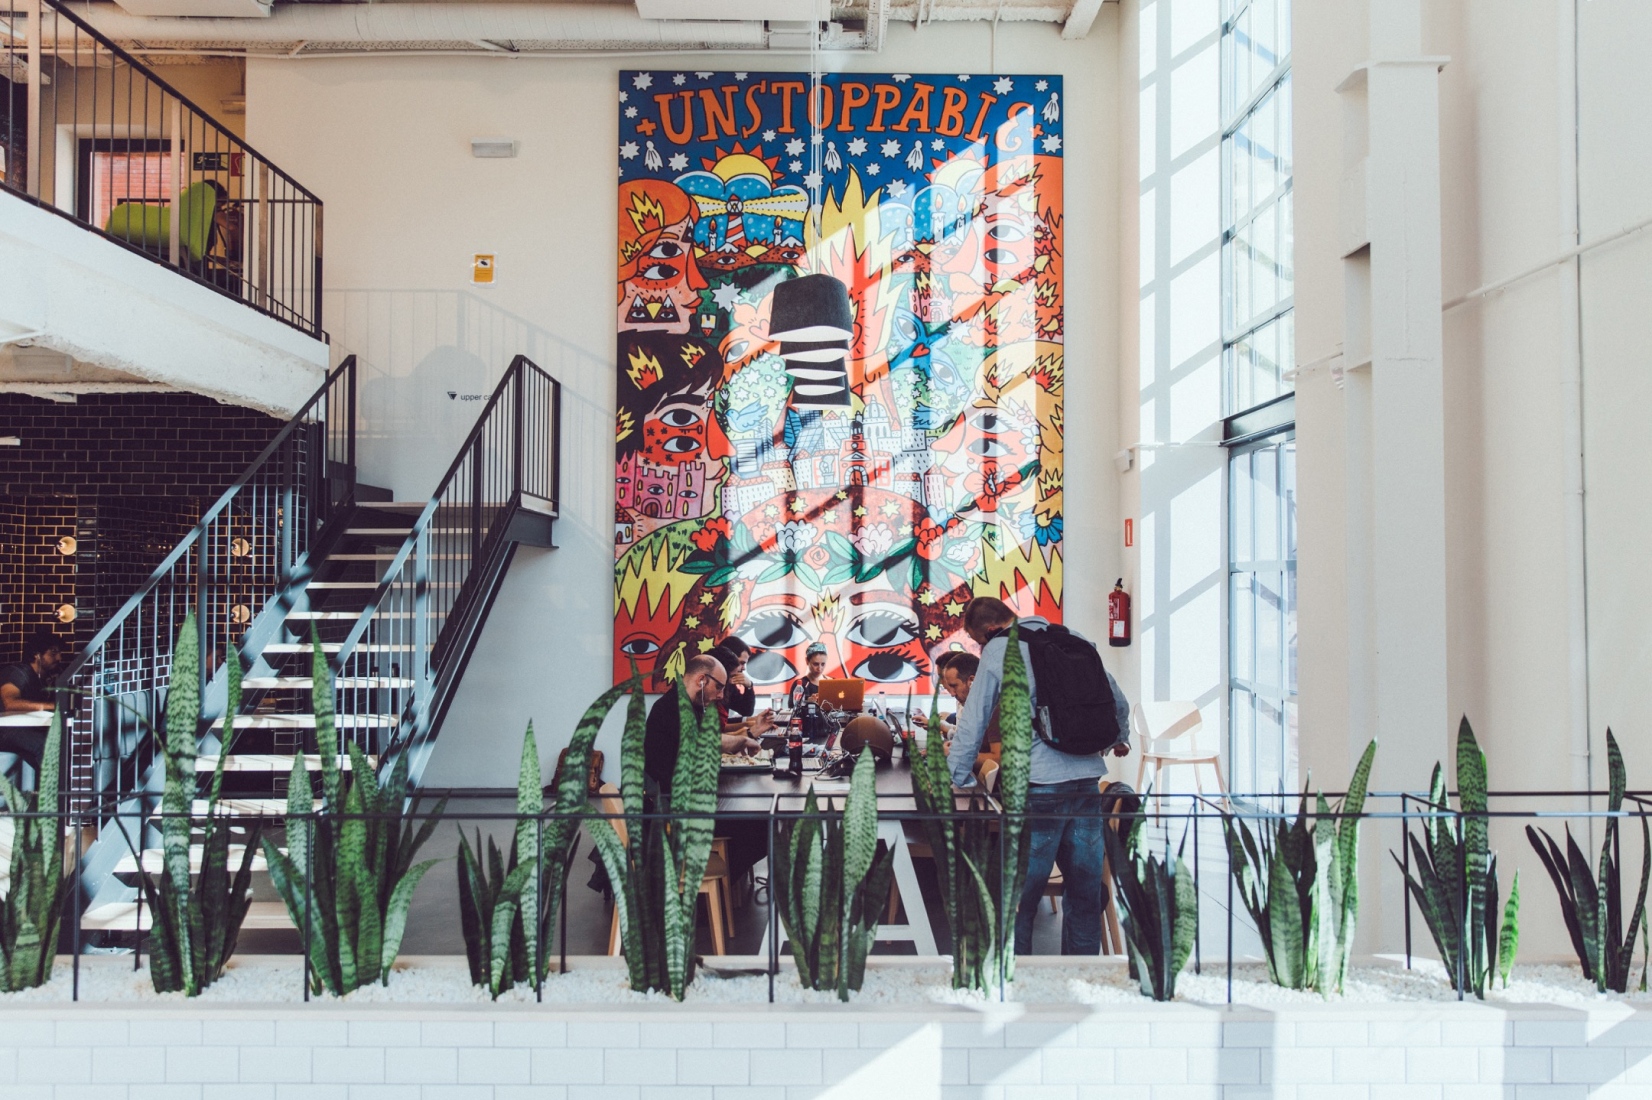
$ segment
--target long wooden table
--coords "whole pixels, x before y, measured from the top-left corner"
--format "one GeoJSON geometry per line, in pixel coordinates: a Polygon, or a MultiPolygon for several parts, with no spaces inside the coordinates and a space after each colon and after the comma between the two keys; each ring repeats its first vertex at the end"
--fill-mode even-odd
{"type": "MultiPolygon", "coordinates": [[[[938,955],[934,933],[919,886],[904,823],[883,814],[918,811],[918,806],[912,791],[912,772],[903,752],[897,750],[894,760],[876,768],[876,792],[880,815],[878,835],[893,850],[893,882],[906,914],[906,924],[879,924],[876,940],[911,942],[919,955],[938,955]]],[[[767,768],[743,772],[724,771],[719,782],[718,813],[801,813],[819,761],[806,759],[804,774],[798,778],[776,778],[767,768]]],[[[828,791],[816,791],[820,807],[841,809],[847,790],[846,780],[826,780],[833,785],[828,791]]],[[[958,796],[959,809],[966,808],[970,796],[958,796]]],[[[769,953],[767,931],[759,954],[769,953]]]]}

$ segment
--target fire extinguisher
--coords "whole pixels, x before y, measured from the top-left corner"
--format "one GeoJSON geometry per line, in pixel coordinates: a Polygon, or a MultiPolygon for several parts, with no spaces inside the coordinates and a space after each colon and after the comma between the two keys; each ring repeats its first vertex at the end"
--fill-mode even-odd
{"type": "Polygon", "coordinates": [[[1124,591],[1120,577],[1108,598],[1109,610],[1109,645],[1116,647],[1124,647],[1130,645],[1130,596],[1124,591]]]}

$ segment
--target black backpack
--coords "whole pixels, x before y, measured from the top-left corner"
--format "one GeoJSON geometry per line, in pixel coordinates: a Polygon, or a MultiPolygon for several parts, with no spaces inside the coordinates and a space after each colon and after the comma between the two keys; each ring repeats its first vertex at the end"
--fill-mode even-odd
{"type": "Polygon", "coordinates": [[[1119,725],[1114,695],[1097,647],[1059,624],[1040,628],[1020,627],[1020,637],[1028,646],[1036,686],[1037,704],[1033,718],[1034,734],[1055,750],[1072,755],[1090,755],[1108,750],[1126,737],[1119,725]]]}

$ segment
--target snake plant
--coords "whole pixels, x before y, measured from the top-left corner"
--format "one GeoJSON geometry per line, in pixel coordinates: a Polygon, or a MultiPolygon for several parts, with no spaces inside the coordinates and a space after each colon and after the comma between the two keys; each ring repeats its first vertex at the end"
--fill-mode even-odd
{"type": "Polygon", "coordinates": [[[317,813],[309,775],[301,755],[295,756],[289,783],[285,852],[263,841],[271,879],[306,944],[311,967],[311,991],[341,995],[376,981],[386,983],[399,950],[414,890],[436,859],[413,864],[414,857],[433,832],[446,805],[445,798],[417,828],[418,799],[408,806],[408,758],[400,753],[382,785],[367,758],[355,744],[349,746],[351,781],[346,785],[339,766],[332,674],[319,641],[312,642],[312,702],[320,763],[324,811],[317,813]]]}
{"type": "MultiPolygon", "coordinates": [[[[1441,766],[1435,764],[1427,797],[1428,815],[1422,823],[1422,839],[1406,831],[1414,868],[1404,873],[1409,895],[1415,899],[1434,939],[1453,988],[1482,998],[1494,975],[1506,983],[1518,945],[1519,876],[1517,871],[1499,921],[1499,886],[1495,854],[1489,851],[1486,759],[1465,716],[1460,724],[1457,745],[1458,810],[1450,808],[1441,766]]],[[[1391,852],[1403,871],[1403,862],[1391,852]]]]}
{"type": "Polygon", "coordinates": [[[1104,843],[1114,882],[1131,975],[1139,981],[1142,994],[1160,1002],[1174,999],[1177,977],[1193,951],[1198,921],[1198,899],[1192,874],[1183,861],[1180,847],[1172,861],[1167,848],[1164,859],[1145,850],[1145,816],[1139,812],[1124,819],[1124,835],[1111,826],[1103,829],[1104,843]]]}
{"type": "MultiPolygon", "coordinates": [[[[149,875],[138,858],[140,888],[152,915],[150,975],[155,991],[197,995],[219,978],[234,950],[251,901],[251,873],[261,825],[256,819],[238,824],[248,830],[237,871],[230,876],[231,821],[218,813],[227,750],[221,751],[209,785],[198,876],[191,869],[192,808],[197,788],[196,762],[200,730],[201,696],[199,634],[192,612],[185,619],[173,652],[166,702],[164,736],[156,737],[164,759],[162,839],[163,871],[158,877],[149,875]]],[[[225,748],[240,706],[242,669],[232,646],[227,662],[227,699],[224,728],[225,748]]]]}
{"type": "MultiPolygon", "coordinates": [[[[473,983],[488,988],[494,998],[515,984],[543,980],[550,966],[549,945],[564,876],[573,856],[577,821],[564,815],[539,823],[543,808],[539,755],[531,721],[524,737],[517,792],[517,825],[508,853],[502,853],[490,836],[484,849],[479,828],[474,850],[461,830],[458,863],[461,921],[473,983]]],[[[562,815],[582,809],[586,799],[586,778],[592,746],[606,713],[627,689],[624,685],[609,691],[592,706],[578,724],[563,763],[551,812],[562,815]]]]}
{"type": "Polygon", "coordinates": [[[1262,939],[1271,981],[1291,989],[1316,989],[1327,996],[1342,990],[1351,954],[1358,908],[1357,871],[1359,829],[1376,743],[1370,742],[1353,772],[1345,799],[1333,810],[1320,792],[1310,821],[1305,785],[1294,822],[1280,817],[1257,837],[1241,817],[1225,813],[1223,818],[1234,884],[1262,939]]]}
{"type": "Polygon", "coordinates": [[[50,813],[57,808],[62,731],[61,716],[54,713],[44,746],[35,795],[22,793],[0,772],[0,789],[12,827],[8,888],[0,904],[0,992],[12,992],[41,985],[50,979],[55,958],[62,910],[70,886],[64,868],[61,819],[53,816],[29,816],[39,812],[50,813]]]}
{"type": "Polygon", "coordinates": [[[1026,672],[1017,626],[1011,628],[1005,651],[1000,705],[1001,752],[998,793],[1004,816],[985,812],[985,799],[971,795],[965,809],[958,810],[942,739],[936,698],[932,700],[930,726],[924,752],[909,744],[914,794],[919,810],[931,816],[923,822],[934,854],[952,942],[953,988],[986,990],[1002,976],[1014,977],[1014,920],[1025,877],[1029,837],[1024,826],[1031,753],[1031,711],[1026,672]],[[993,828],[1002,822],[1002,840],[993,828]]]}
{"type": "Polygon", "coordinates": [[[835,991],[843,1002],[863,985],[866,959],[883,907],[888,902],[894,853],[877,835],[875,763],[870,751],[863,750],[853,773],[842,815],[822,816],[811,784],[803,819],[782,824],[777,835],[774,892],[802,985],[807,989],[835,991]]]}
{"type": "MultiPolygon", "coordinates": [[[[661,991],[680,1001],[692,976],[696,903],[711,850],[721,754],[720,723],[714,707],[697,717],[680,679],[676,688],[681,732],[671,790],[661,794],[654,809],[661,815],[675,815],[668,825],[665,817],[645,815],[644,737],[646,721],[641,677],[634,671],[630,683],[618,690],[630,694],[621,750],[623,837],[613,821],[594,817],[587,823],[595,846],[612,884],[632,990],[661,991]]],[[[612,690],[597,703],[606,712],[612,690]]],[[[564,779],[583,774],[570,766],[564,779]]]]}
{"type": "MultiPolygon", "coordinates": [[[[1599,991],[1627,992],[1637,935],[1645,934],[1648,881],[1652,874],[1652,832],[1649,828],[1645,808],[1638,811],[1643,833],[1643,854],[1640,885],[1626,935],[1622,923],[1621,850],[1618,817],[1608,817],[1596,875],[1592,874],[1587,858],[1566,828],[1567,850],[1564,856],[1555,840],[1545,831],[1526,826],[1526,836],[1537,852],[1556,887],[1568,932],[1585,976],[1594,980],[1599,991]]],[[[1620,813],[1627,785],[1623,757],[1613,734],[1608,728],[1609,810],[1613,815],[1620,813]]],[[[1644,956],[1640,990],[1647,990],[1647,961],[1644,956]]]]}

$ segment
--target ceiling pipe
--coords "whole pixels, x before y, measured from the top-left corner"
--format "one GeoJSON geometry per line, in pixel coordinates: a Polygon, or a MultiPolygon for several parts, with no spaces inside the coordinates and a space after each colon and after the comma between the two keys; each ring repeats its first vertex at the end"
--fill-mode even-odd
{"type": "Polygon", "coordinates": [[[534,50],[610,50],[765,49],[768,31],[762,21],[643,20],[629,5],[582,3],[436,3],[280,4],[268,18],[147,18],[128,14],[113,3],[77,3],[71,8],[107,36],[122,42],[138,41],[148,45],[208,45],[219,48],[272,46],[304,41],[306,51],[323,51],[331,47],[364,50],[378,44],[397,49],[468,47],[477,42],[534,42],[534,50]]]}

